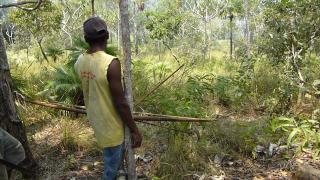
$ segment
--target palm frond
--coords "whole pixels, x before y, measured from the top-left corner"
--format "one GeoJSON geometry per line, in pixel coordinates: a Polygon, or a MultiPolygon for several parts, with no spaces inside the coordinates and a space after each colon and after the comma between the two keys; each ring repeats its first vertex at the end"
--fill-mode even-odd
{"type": "Polygon", "coordinates": [[[45,51],[46,55],[49,57],[53,58],[54,62],[55,61],[57,60],[59,56],[63,54],[63,50],[55,47],[48,47],[45,51]]]}
{"type": "Polygon", "coordinates": [[[26,80],[22,77],[24,77],[23,75],[18,73],[14,71],[12,71],[11,74],[12,82],[12,86],[14,87],[12,87],[15,91],[22,92],[24,91],[25,88],[26,90],[27,84],[26,80]]]}
{"type": "MultiPolygon", "coordinates": [[[[81,85],[81,81],[74,69],[74,65],[80,55],[86,51],[90,47],[83,39],[79,38],[74,38],[74,43],[72,48],[66,49],[70,51],[69,57],[69,61],[63,66],[54,67],[53,74],[53,80],[48,82],[43,91],[39,92],[38,95],[39,95],[52,100],[54,97],[54,100],[63,102],[66,101],[70,101],[72,102],[81,98],[82,94],[81,85]]],[[[111,55],[116,56],[117,49],[114,47],[108,47],[105,52],[111,55]]],[[[53,48],[47,50],[54,54],[60,52],[57,50],[53,48]]]]}
{"type": "MultiPolygon", "coordinates": [[[[74,38],[74,43],[72,48],[66,49],[72,52],[70,53],[69,57],[69,60],[67,64],[65,64],[69,67],[73,67],[75,63],[80,55],[81,54],[85,52],[89,49],[89,45],[83,39],[79,38],[74,38]]],[[[105,51],[106,53],[111,55],[113,56],[117,56],[117,48],[112,46],[108,46],[105,51]]]]}
{"type": "Polygon", "coordinates": [[[61,66],[54,68],[53,76],[54,78],[51,82],[50,80],[44,90],[38,93],[38,95],[40,95],[46,98],[50,98],[55,97],[55,100],[60,101],[64,101],[68,100],[72,101],[75,97],[81,95],[82,90],[81,89],[81,83],[80,79],[73,68],[69,68],[68,66],[61,66]]]}

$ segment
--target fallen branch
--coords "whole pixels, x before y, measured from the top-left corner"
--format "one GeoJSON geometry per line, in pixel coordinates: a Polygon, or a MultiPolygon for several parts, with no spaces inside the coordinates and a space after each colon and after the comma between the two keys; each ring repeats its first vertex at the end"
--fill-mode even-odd
{"type": "Polygon", "coordinates": [[[156,116],[140,116],[134,115],[133,117],[135,121],[161,121],[178,122],[212,122],[213,120],[198,118],[185,117],[173,116],[158,117],[156,116]]]}
{"type": "MultiPolygon", "coordinates": [[[[212,119],[194,118],[190,117],[186,117],[174,116],[157,114],[145,113],[134,113],[133,118],[136,121],[158,121],[177,122],[210,122],[215,121],[212,119]]],[[[26,102],[29,103],[51,108],[73,112],[81,114],[86,114],[86,110],[81,108],[66,107],[66,106],[56,103],[50,103],[37,100],[32,100],[21,95],[16,93],[17,99],[21,101],[21,100],[26,102]]]]}
{"type": "MultiPolygon", "coordinates": [[[[203,119],[199,118],[185,117],[169,115],[158,114],[148,113],[137,112],[133,112],[133,115],[136,117],[140,116],[143,117],[158,117],[153,119],[155,120],[153,121],[158,121],[155,119],[159,118],[158,119],[175,119],[177,121],[182,120],[186,118],[189,120],[187,121],[192,121],[197,122],[198,120],[201,121],[206,122],[211,121],[213,121],[208,119],[202,118],[203,119]]],[[[158,120],[160,121],[162,120],[158,120]]]]}
{"type": "Polygon", "coordinates": [[[42,106],[56,109],[69,111],[72,112],[83,114],[86,114],[86,110],[85,109],[81,109],[69,107],[64,106],[60,104],[53,103],[49,103],[36,100],[32,100],[25,98],[27,99],[22,99],[26,102],[42,106]]]}
{"type": "Polygon", "coordinates": [[[12,3],[8,4],[0,5],[0,9],[3,8],[16,7],[22,9],[22,10],[31,11],[35,10],[39,8],[41,4],[44,0],[40,0],[36,1],[28,1],[20,2],[12,3]],[[27,8],[21,6],[23,5],[26,5],[27,4],[36,4],[35,7],[31,8],[27,8]]]}
{"type": "Polygon", "coordinates": [[[15,7],[28,4],[35,4],[39,2],[37,1],[23,1],[25,2],[20,2],[12,3],[8,4],[0,5],[0,8],[4,8],[15,7]]]}

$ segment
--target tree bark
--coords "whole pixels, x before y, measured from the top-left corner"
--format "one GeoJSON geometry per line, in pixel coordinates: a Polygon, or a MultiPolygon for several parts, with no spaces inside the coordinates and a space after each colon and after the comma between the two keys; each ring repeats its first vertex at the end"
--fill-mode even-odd
{"type": "Polygon", "coordinates": [[[246,47],[246,53],[248,58],[250,55],[250,31],[249,22],[250,22],[249,19],[250,21],[249,17],[250,19],[249,14],[249,5],[248,0],[244,0],[245,12],[245,31],[244,35],[245,33],[246,47]]]}
{"type": "Polygon", "coordinates": [[[204,28],[204,41],[203,56],[203,60],[205,60],[206,59],[209,45],[208,38],[209,37],[208,34],[208,30],[207,25],[209,20],[208,19],[208,9],[206,6],[205,10],[205,14],[203,18],[204,28]]]}
{"type": "Polygon", "coordinates": [[[96,1],[92,0],[91,1],[92,15],[93,17],[95,14],[95,2],[96,1]]]}
{"type": "MultiPolygon", "coordinates": [[[[157,40],[157,44],[156,47],[157,45],[158,57],[158,61],[161,62],[161,44],[159,40],[157,40]]],[[[155,75],[154,77],[154,82],[155,80],[155,75]]]]}
{"type": "MultiPolygon", "coordinates": [[[[120,16],[121,36],[123,49],[124,61],[125,59],[124,68],[124,75],[125,87],[126,97],[129,103],[131,111],[132,113],[133,107],[132,89],[131,74],[131,49],[130,34],[129,19],[128,4],[128,0],[120,0],[119,2],[120,16]]],[[[132,150],[130,132],[127,126],[125,129],[125,138],[126,154],[126,158],[128,165],[128,179],[131,180],[135,180],[137,179],[135,162],[133,148],[132,150]]]]}
{"type": "Polygon", "coordinates": [[[230,22],[230,59],[234,58],[233,57],[233,19],[234,17],[231,11],[229,16],[230,22]]]}
{"type": "Polygon", "coordinates": [[[121,27],[120,20],[121,22],[120,17],[120,10],[119,8],[118,18],[118,22],[117,37],[117,48],[119,53],[121,50],[121,41],[120,43],[121,39],[121,27]]]}
{"type": "Polygon", "coordinates": [[[42,46],[42,40],[37,40],[37,42],[39,46],[41,53],[46,61],[49,62],[48,58],[42,46]]]}
{"type": "Polygon", "coordinates": [[[138,32],[139,32],[138,30],[139,26],[137,16],[139,12],[138,8],[137,7],[137,3],[135,2],[133,2],[133,6],[134,18],[134,45],[135,55],[138,55],[139,51],[139,39],[138,39],[139,37],[138,32]]]}
{"type": "MultiPolygon", "coordinates": [[[[24,126],[21,121],[17,113],[15,105],[11,87],[12,87],[12,82],[7,58],[2,32],[0,32],[0,103],[0,127],[4,129],[16,138],[21,142],[25,150],[26,155],[26,159],[24,160],[22,165],[27,168],[35,172],[37,167],[37,164],[34,159],[28,143],[26,134],[24,126]]],[[[1,23],[0,26],[1,28],[1,23]]]]}

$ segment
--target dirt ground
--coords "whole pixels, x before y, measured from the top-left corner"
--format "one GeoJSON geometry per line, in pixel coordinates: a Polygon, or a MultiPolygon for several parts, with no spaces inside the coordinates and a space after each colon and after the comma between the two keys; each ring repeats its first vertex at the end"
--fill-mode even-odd
{"type": "MultiPolygon", "coordinates": [[[[28,125],[29,136],[32,137],[31,144],[31,148],[39,165],[39,179],[58,180],[96,180],[101,179],[103,168],[102,153],[96,149],[89,149],[85,147],[74,147],[66,148],[65,140],[61,139],[63,136],[61,129],[67,124],[54,121],[48,123],[38,123],[34,125],[28,125]]],[[[292,175],[296,170],[298,166],[305,165],[311,166],[320,171],[320,159],[313,159],[310,153],[305,152],[290,159],[279,156],[269,157],[262,155],[255,158],[242,156],[236,158],[227,156],[223,157],[211,158],[208,165],[216,169],[217,174],[201,174],[201,172],[190,174],[182,178],[187,180],[192,179],[203,180],[215,179],[219,180],[226,179],[278,179],[292,179],[292,175]]],[[[170,177],[160,178],[153,178],[154,167],[159,164],[159,157],[167,152],[166,146],[159,143],[146,143],[141,149],[136,152],[137,168],[139,179],[170,179],[170,177]]],[[[73,135],[80,138],[83,134],[87,138],[93,138],[92,131],[87,123],[77,124],[77,128],[71,121],[67,121],[69,126],[73,128],[80,129],[82,134],[73,135]]],[[[21,179],[20,173],[14,171],[13,179],[21,179]]]]}
{"type": "MultiPolygon", "coordinates": [[[[257,180],[261,179],[292,179],[292,172],[294,172],[298,165],[306,164],[311,165],[320,170],[320,161],[314,159],[306,154],[299,156],[290,160],[276,159],[277,158],[265,160],[262,159],[258,160],[253,160],[248,158],[240,159],[233,159],[225,160],[228,162],[223,162],[219,165],[214,165],[220,173],[218,175],[194,174],[183,179],[197,179],[201,180],[212,179],[234,179],[232,180],[241,179],[253,179],[257,180]]],[[[56,156],[53,154],[49,154],[38,159],[39,164],[42,168],[40,169],[41,173],[40,179],[49,179],[72,180],[78,179],[81,180],[90,180],[101,179],[103,168],[102,156],[99,153],[94,156],[89,154],[84,154],[81,152],[75,152],[74,158],[77,159],[77,163],[72,170],[65,171],[61,162],[65,162],[67,158],[62,154],[56,156]]],[[[137,169],[140,179],[152,179],[152,177],[148,177],[153,164],[154,157],[149,153],[146,155],[141,155],[137,157],[137,169]],[[149,158],[145,157],[149,155],[149,158]]],[[[170,179],[169,177],[164,179],[170,179]]]]}

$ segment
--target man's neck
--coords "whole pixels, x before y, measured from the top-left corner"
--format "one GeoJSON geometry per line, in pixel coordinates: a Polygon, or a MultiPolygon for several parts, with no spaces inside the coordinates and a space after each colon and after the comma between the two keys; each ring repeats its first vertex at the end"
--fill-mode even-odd
{"type": "Polygon", "coordinates": [[[105,51],[106,47],[107,46],[102,47],[104,46],[94,46],[90,47],[87,51],[87,53],[91,54],[99,51],[105,51]]]}

